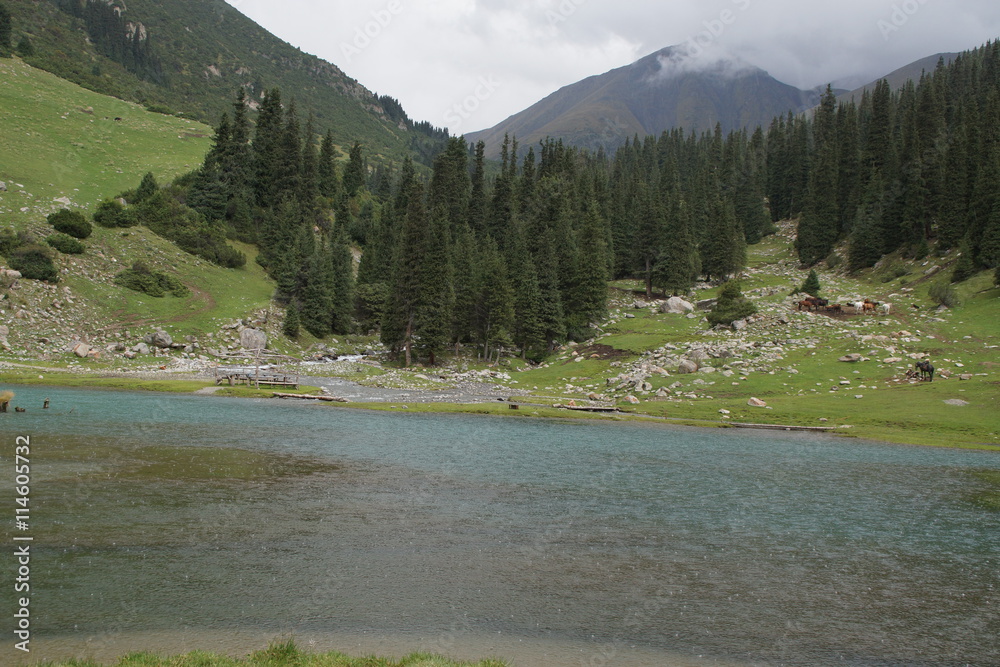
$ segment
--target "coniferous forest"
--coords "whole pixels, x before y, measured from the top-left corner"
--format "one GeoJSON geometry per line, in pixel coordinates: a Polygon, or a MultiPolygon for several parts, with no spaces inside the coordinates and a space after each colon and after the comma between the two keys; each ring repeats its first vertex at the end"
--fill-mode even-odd
{"type": "Polygon", "coordinates": [[[213,147],[200,169],[161,190],[148,177],[110,225],[158,220],[156,231],[214,262],[235,267],[242,262],[223,241],[226,236],[259,246],[258,261],[277,283],[277,299],[289,308],[288,336],[302,328],[317,337],[354,331],[378,331],[384,344],[402,361],[436,363],[442,353],[470,347],[487,359],[510,353],[539,360],[564,340],[586,340],[605,312],[609,279],[641,279],[647,294],[684,294],[699,280],[722,282],[741,274],[748,247],[774,231],[777,220],[799,220],[796,248],[803,267],[834,260],[835,248],[846,241],[848,269],[865,269],[893,251],[916,257],[960,247],[968,274],[1000,263],[1000,44],[991,42],[893,92],[884,80],[858,101],[839,102],[829,89],[815,112],[776,118],[767,130],[689,134],[679,130],[629,141],[613,155],[593,153],[552,140],[525,147],[509,136],[498,164],[485,161],[484,147],[451,137],[428,169],[411,161],[369,164],[363,146],[355,143],[344,157],[330,135],[316,136],[311,115],[273,89],[264,97],[253,124],[242,92],[217,125],[213,147]]]}

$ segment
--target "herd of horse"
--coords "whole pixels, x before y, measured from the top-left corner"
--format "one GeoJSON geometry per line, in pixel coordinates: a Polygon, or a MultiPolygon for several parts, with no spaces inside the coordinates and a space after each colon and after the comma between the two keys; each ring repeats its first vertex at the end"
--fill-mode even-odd
{"type": "MultiPolygon", "coordinates": [[[[808,296],[796,303],[796,308],[800,311],[822,312],[833,313],[844,313],[844,305],[837,303],[830,304],[828,299],[817,297],[808,296]]],[[[857,301],[847,305],[853,308],[855,314],[876,314],[880,313],[888,315],[892,304],[876,302],[866,298],[864,301],[857,301]]]]}
{"type": "MultiPolygon", "coordinates": [[[[837,303],[830,304],[828,299],[811,296],[807,296],[796,304],[797,310],[802,311],[836,313],[844,313],[844,305],[837,303]]],[[[880,313],[888,315],[892,304],[877,302],[866,298],[862,301],[856,301],[848,304],[853,310],[855,314],[876,314],[880,313]]],[[[919,378],[919,380],[932,382],[935,370],[933,365],[927,359],[916,362],[914,369],[907,371],[907,378],[919,378]]]]}

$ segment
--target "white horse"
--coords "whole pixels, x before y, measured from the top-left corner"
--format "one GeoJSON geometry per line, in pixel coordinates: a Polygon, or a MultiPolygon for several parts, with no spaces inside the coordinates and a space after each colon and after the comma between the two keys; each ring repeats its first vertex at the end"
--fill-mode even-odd
{"type": "Polygon", "coordinates": [[[892,304],[890,303],[883,303],[882,305],[881,303],[881,308],[884,314],[887,315],[890,313],[891,308],[892,304]]]}

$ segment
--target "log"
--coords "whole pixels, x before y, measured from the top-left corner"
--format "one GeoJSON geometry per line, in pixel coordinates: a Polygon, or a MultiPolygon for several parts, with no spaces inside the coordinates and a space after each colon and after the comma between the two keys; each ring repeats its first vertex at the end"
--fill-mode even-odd
{"type": "Polygon", "coordinates": [[[316,395],[304,394],[297,394],[273,392],[271,397],[285,399],[290,398],[297,399],[318,400],[322,401],[346,403],[350,402],[349,399],[338,397],[316,395]]]}

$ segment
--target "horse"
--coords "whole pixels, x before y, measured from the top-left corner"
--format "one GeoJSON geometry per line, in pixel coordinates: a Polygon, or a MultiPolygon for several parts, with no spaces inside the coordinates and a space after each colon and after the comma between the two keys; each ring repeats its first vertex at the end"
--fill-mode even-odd
{"type": "Polygon", "coordinates": [[[934,367],[928,360],[922,360],[924,361],[919,361],[915,364],[915,368],[919,371],[921,380],[933,381],[934,367]]]}
{"type": "Polygon", "coordinates": [[[870,300],[866,299],[863,303],[863,313],[875,313],[876,309],[879,304],[870,300]]]}
{"type": "Polygon", "coordinates": [[[892,304],[890,303],[884,303],[880,305],[883,312],[883,314],[888,315],[890,312],[892,304]]]}
{"type": "Polygon", "coordinates": [[[842,311],[842,305],[838,303],[830,304],[825,307],[826,312],[830,312],[841,313],[842,311]]]}

